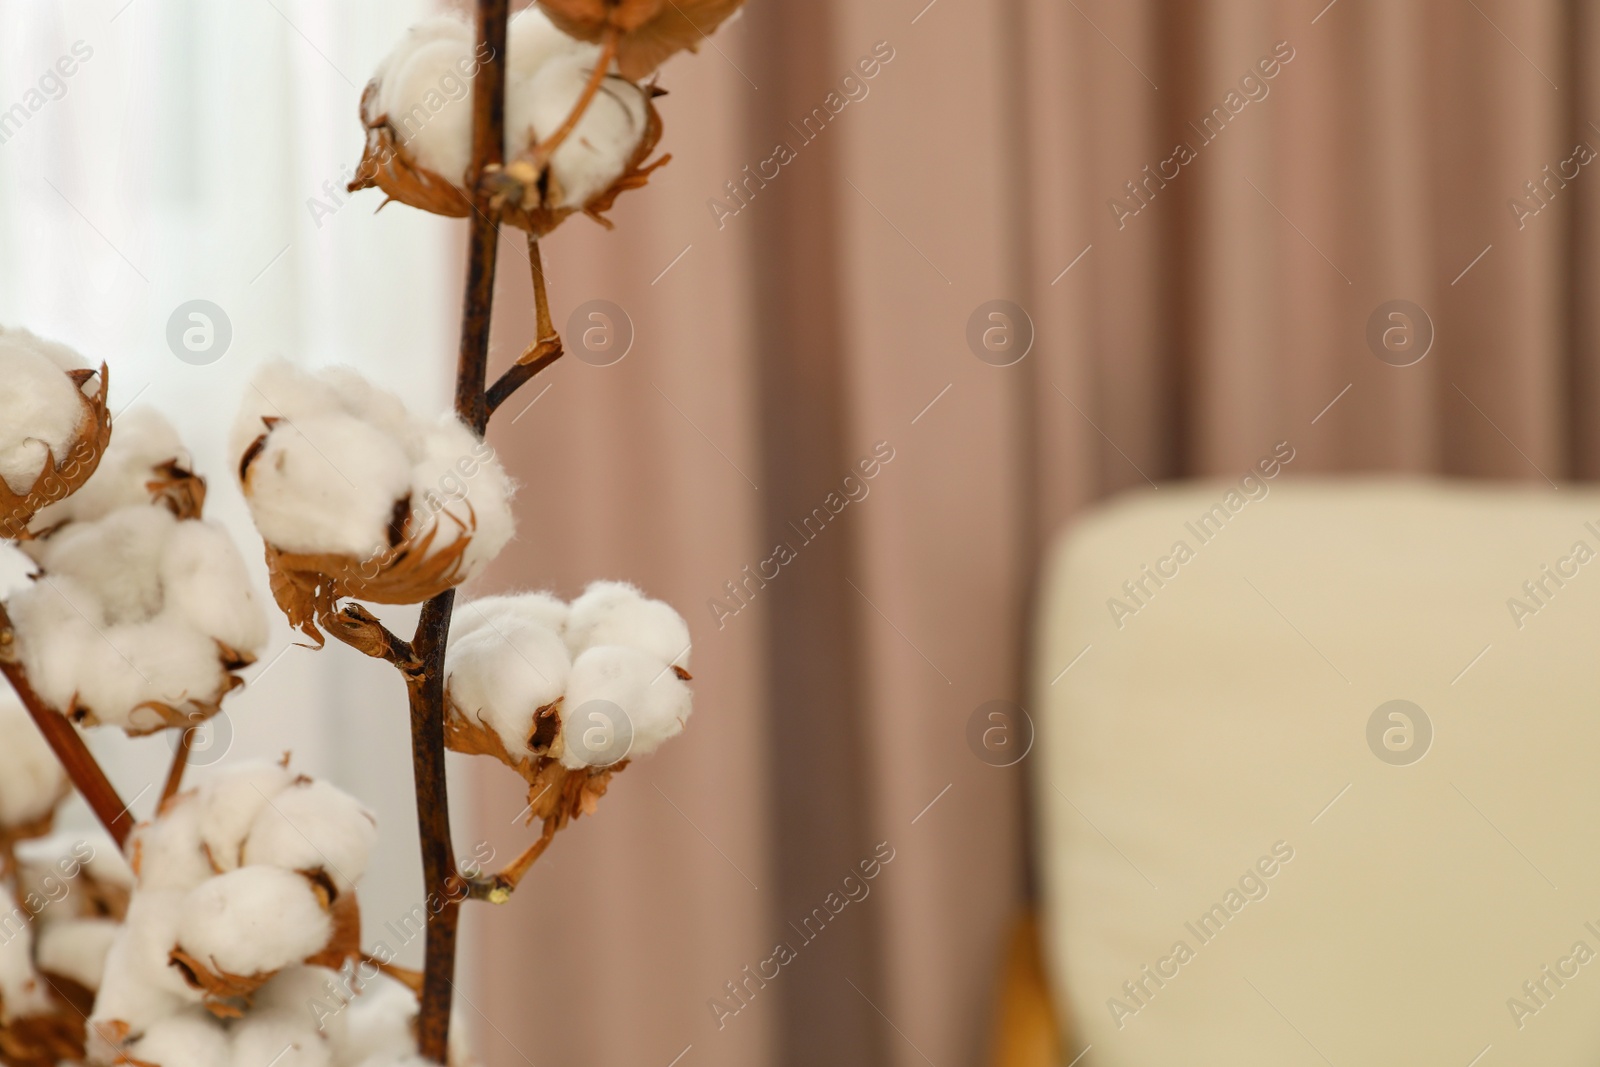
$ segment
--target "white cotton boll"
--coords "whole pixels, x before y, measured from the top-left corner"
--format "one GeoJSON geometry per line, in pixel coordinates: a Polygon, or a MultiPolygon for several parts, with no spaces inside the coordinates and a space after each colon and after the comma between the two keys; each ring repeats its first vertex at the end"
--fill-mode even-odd
{"type": "Polygon", "coordinates": [[[116,417],[111,440],[94,473],[75,493],[40,510],[30,525],[30,530],[40,533],[67,522],[99,519],[120,508],[150,504],[151,498],[149,484],[156,476],[156,469],[172,462],[187,465],[188,454],[172,425],[156,410],[147,406],[138,406],[116,417]]]}
{"type": "Polygon", "coordinates": [[[692,695],[687,685],[660,660],[635,648],[602,645],[589,648],[574,660],[562,712],[565,747],[560,762],[571,770],[592,764],[608,765],[625,755],[630,757],[647,756],[668,739],[680,733],[692,709],[692,695]],[[622,709],[632,730],[631,746],[626,753],[615,750],[609,738],[611,731],[620,731],[620,725],[609,721],[613,715],[610,706],[622,709]],[[606,739],[589,744],[583,732],[594,728],[606,730],[606,739]]]}
{"type": "MultiPolygon", "coordinates": [[[[528,752],[537,711],[561,698],[567,687],[570,664],[569,652],[560,634],[537,622],[503,616],[498,619],[484,618],[482,625],[462,635],[452,635],[446,655],[446,682],[453,705],[471,722],[481,722],[494,729],[512,755],[528,752]]],[[[474,614],[470,603],[464,613],[474,614]]]]}
{"type": "Polygon", "coordinates": [[[293,871],[324,870],[342,890],[350,888],[365,872],[377,836],[374,816],[354,798],[324,781],[303,780],[281,793],[257,815],[246,838],[243,851],[244,864],[262,864],[293,871]]]}
{"type": "Polygon", "coordinates": [[[49,814],[67,790],[65,772],[21,703],[8,686],[0,690],[0,828],[20,828],[39,821],[49,814]]]}
{"type": "Polygon", "coordinates": [[[202,993],[190,987],[179,970],[171,964],[171,953],[178,940],[178,931],[190,908],[187,892],[141,890],[131,898],[124,921],[106,956],[99,997],[94,1016],[123,1020],[135,1025],[135,1032],[142,1032],[143,1026],[184,1006],[201,1003],[202,993]]]}
{"type": "MultiPolygon", "coordinates": [[[[561,31],[537,5],[529,5],[511,19],[508,31],[508,59],[506,73],[508,80],[532,78],[549,60],[561,55],[577,55],[592,63],[600,51],[600,46],[574,39],[561,31]]],[[[508,146],[516,131],[507,123],[508,146]]]]}
{"type": "Polygon", "coordinates": [[[98,916],[97,906],[107,894],[132,889],[133,875],[108,835],[97,830],[85,835],[62,832],[18,842],[15,847],[18,872],[18,895],[36,915],[54,921],[64,918],[98,916]]]}
{"type": "MultiPolygon", "coordinates": [[[[43,338],[24,327],[0,327],[0,344],[16,345],[45,357],[62,371],[87,369],[92,366],[87,359],[69,345],[43,338]]],[[[90,395],[95,391],[91,387],[90,395]]]]}
{"type": "Polygon", "coordinates": [[[176,523],[165,546],[160,566],[165,606],[198,631],[236,651],[254,654],[265,646],[268,635],[267,615],[255,592],[244,562],[231,537],[222,527],[199,519],[176,523]]]}
{"type": "Polygon", "coordinates": [[[415,456],[411,487],[413,538],[418,538],[431,526],[439,531],[430,548],[430,555],[453,543],[463,529],[471,531],[471,541],[462,558],[461,581],[471,580],[506,546],[515,531],[511,508],[512,484],[491,447],[452,415],[423,431],[413,444],[415,456]]]}
{"type": "Polygon", "coordinates": [[[351,367],[337,365],[310,370],[279,359],[270,361],[259,370],[242,397],[240,408],[229,434],[229,454],[239,459],[266,430],[271,419],[295,421],[330,414],[346,414],[395,436],[402,436],[412,420],[399,396],[372,383],[351,367]]]}
{"type": "MultiPolygon", "coordinates": [[[[550,162],[550,171],[561,194],[554,206],[579,208],[610,186],[626,170],[646,128],[646,102],[642,91],[619,76],[607,76],[573,131],[557,149],[550,162]]],[[[519,131],[531,128],[540,140],[549,138],[561,126],[580,97],[593,71],[594,57],[575,54],[553,56],[530,79],[508,86],[507,127],[519,131]]]]}
{"type": "Polygon", "coordinates": [[[90,1063],[112,1063],[117,1055],[116,1045],[123,1023],[129,1037],[137,1038],[153,1025],[201,1002],[201,993],[190,988],[169,960],[186,894],[176,892],[140,892],[131,900],[125,922],[117,933],[105,958],[103,972],[88,1027],[90,1063]]]}
{"type": "Polygon", "coordinates": [[[99,612],[83,611],[94,624],[102,626],[144,621],[162,610],[164,598],[161,574],[162,555],[178,521],[166,508],[144,506],[121,509],[96,522],[71,524],[46,542],[38,561],[48,576],[68,576],[92,591],[99,612]]]}
{"type": "Polygon", "coordinates": [[[347,1026],[343,1035],[335,1035],[335,1051],[339,1064],[360,1064],[385,1056],[391,1062],[415,1053],[416,1043],[411,1024],[418,1014],[417,999],[405,986],[387,977],[380,977],[367,984],[347,1010],[347,1026]]]}
{"type": "Polygon", "coordinates": [[[505,620],[519,621],[538,625],[558,634],[565,634],[569,609],[566,603],[551,593],[541,591],[481,597],[458,603],[452,617],[450,640],[470,634],[490,624],[503,625],[505,620]]]}
{"type": "Polygon", "coordinates": [[[351,982],[335,971],[324,967],[307,965],[286,967],[252,996],[253,1011],[300,1019],[304,1025],[317,1032],[328,1041],[335,1052],[335,1059],[342,1059],[336,1052],[344,1042],[348,1031],[347,1002],[351,982]]]}
{"type": "Polygon", "coordinates": [[[568,643],[575,657],[590,647],[601,645],[619,645],[640,649],[666,664],[688,667],[691,641],[687,624],[679,613],[665,602],[648,598],[636,587],[626,582],[595,581],[571,604],[566,633],[568,643]]]}
{"type": "Polygon", "coordinates": [[[232,871],[241,864],[244,842],[253,824],[263,810],[294,783],[295,775],[278,763],[248,763],[234,767],[202,784],[197,792],[198,832],[201,843],[213,867],[220,872],[232,871]]]}
{"type": "Polygon", "coordinates": [[[46,921],[39,926],[34,958],[40,971],[67,978],[92,991],[98,989],[101,984],[108,952],[120,929],[120,923],[106,918],[74,919],[46,921]]]}
{"type": "Polygon", "coordinates": [[[0,476],[13,492],[26,493],[42,471],[47,454],[63,461],[87,418],[80,389],[64,372],[88,366],[86,362],[63,346],[43,341],[24,330],[7,330],[0,334],[0,380],[6,384],[0,391],[0,476]]]}
{"type": "Polygon", "coordinates": [[[381,72],[379,103],[396,137],[417,164],[457,184],[463,183],[470,159],[471,141],[471,89],[467,73],[473,71],[474,33],[464,22],[438,17],[412,28],[384,63],[381,72]]]}
{"type": "Polygon", "coordinates": [[[274,1010],[249,1013],[233,1025],[231,1059],[217,1062],[214,1067],[327,1067],[334,1062],[328,1042],[302,1014],[274,1010]]]}
{"type": "Polygon", "coordinates": [[[265,541],[279,548],[296,552],[332,552],[364,559],[388,547],[396,505],[410,490],[411,466],[396,439],[377,427],[340,411],[283,421],[274,428],[261,451],[250,461],[246,474],[246,490],[253,517],[265,541]]]}
{"type": "Polygon", "coordinates": [[[34,969],[33,956],[34,929],[24,910],[16,909],[0,915],[6,924],[0,931],[0,1022],[49,1010],[50,1000],[47,985],[34,969]]]}
{"type": "Polygon", "coordinates": [[[333,933],[332,922],[308,879],[292,871],[266,866],[246,866],[211,879],[186,895],[176,944],[212,971],[244,976],[267,974],[299,962],[326,947],[333,933]]]}
{"type": "Polygon", "coordinates": [[[156,821],[137,825],[127,847],[137,870],[138,887],[142,894],[154,891],[188,891],[208,880],[215,872],[204,851],[201,830],[202,807],[194,793],[180,793],[167,802],[156,821]]]}
{"type": "Polygon", "coordinates": [[[133,1062],[161,1067],[217,1067],[228,1063],[230,1044],[228,1033],[221,1023],[203,1009],[191,1009],[153,1023],[137,1041],[130,1043],[128,1054],[133,1062]]]}

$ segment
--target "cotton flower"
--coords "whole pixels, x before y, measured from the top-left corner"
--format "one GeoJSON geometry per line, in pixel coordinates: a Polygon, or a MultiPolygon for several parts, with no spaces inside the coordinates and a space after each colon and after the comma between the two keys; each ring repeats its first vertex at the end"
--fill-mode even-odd
{"type": "Polygon", "coordinates": [[[365,871],[377,838],[375,818],[352,797],[324,781],[303,778],[278,794],[258,811],[243,842],[242,861],[244,865],[270,865],[293,871],[324,871],[340,889],[351,889],[365,871]]]}
{"type": "Polygon", "coordinates": [[[52,811],[70,789],[64,771],[21,703],[8,686],[0,690],[0,841],[48,831],[52,811]]]}
{"type": "Polygon", "coordinates": [[[36,937],[35,958],[40,971],[66,978],[91,991],[98,989],[102,979],[106,957],[121,925],[118,921],[110,919],[68,919],[41,922],[36,937]]]}
{"type": "Polygon", "coordinates": [[[476,70],[473,29],[464,21],[441,15],[411,27],[382,63],[375,77],[380,108],[417,164],[459,185],[465,181],[470,152],[471,106],[467,80],[476,70]]]}
{"type": "Polygon", "coordinates": [[[666,740],[678,735],[690,714],[693,700],[687,685],[660,660],[636,648],[598,644],[587,649],[574,660],[562,713],[565,743],[561,761],[568,769],[608,765],[625,756],[637,757],[651,754],[666,740]]]}
{"type": "Polygon", "coordinates": [[[56,709],[86,723],[115,724],[134,734],[172,725],[192,726],[196,718],[215,712],[223,696],[239,682],[230,671],[251,661],[266,642],[266,621],[236,548],[222,528],[200,520],[180,520],[162,506],[120,508],[97,521],[71,523],[42,544],[37,558],[44,572],[35,585],[12,596],[8,606],[18,634],[18,651],[37,692],[56,709]]]}
{"type": "Polygon", "coordinates": [[[90,415],[81,386],[68,372],[90,370],[88,362],[68,347],[44,340],[23,329],[0,329],[0,379],[6,386],[0,393],[0,476],[13,493],[24,494],[30,491],[52,457],[58,463],[65,461],[90,415]]]}
{"type": "MultiPolygon", "coordinates": [[[[601,58],[600,48],[565,35],[537,8],[525,9],[508,28],[503,156],[517,184],[503,214],[506,222],[542,234],[576,210],[588,210],[598,218],[618,192],[643,183],[649,168],[639,168],[660,134],[647,91],[613,72],[606,73],[601,88],[572,130],[545,161],[534,150],[552,139],[573,111],[601,58]]],[[[471,99],[480,64],[474,29],[459,18],[437,17],[412,27],[380,64],[363,99],[363,119],[369,134],[367,149],[351,190],[379,185],[394,199],[437,213],[464,217],[473,210],[465,187],[471,152],[471,99]]]]}
{"type": "Polygon", "coordinates": [[[198,788],[195,801],[198,846],[214,871],[221,873],[235,869],[242,863],[245,842],[258,818],[278,797],[295,784],[296,776],[283,765],[276,763],[249,763],[230,767],[226,773],[213,777],[198,788]]]}
{"type": "Polygon", "coordinates": [[[268,866],[246,866],[206,881],[187,894],[175,944],[189,958],[218,976],[263,977],[320,952],[329,942],[335,929],[311,881],[296,872],[268,866]]]}
{"type": "MultiPolygon", "coordinates": [[[[365,868],[373,837],[371,817],[358,803],[330,785],[294,774],[281,764],[246,764],[226,769],[164,802],[155,820],[137,827],[128,847],[137,876],[125,923],[109,936],[90,1032],[90,1060],[97,1064],[149,1063],[167,1067],[163,1058],[141,1059],[140,1050],[171,1057],[198,1049],[215,1056],[217,1033],[225,1038],[226,1056],[206,1063],[263,1064],[292,1044],[301,1045],[279,1062],[345,1067],[346,1059],[334,1056],[334,1041],[344,1041],[347,1021],[312,1009],[338,976],[336,970],[360,950],[360,913],[352,883],[365,868]],[[234,1022],[210,1023],[195,1007],[234,1022]]],[[[74,930],[62,935],[89,964],[90,931],[74,930]]]]}
{"type": "Polygon", "coordinates": [[[498,597],[466,602],[457,609],[445,665],[446,683],[453,714],[493,729],[509,754],[544,753],[554,742],[561,722],[549,711],[566,691],[571,658],[559,627],[566,606],[547,594],[531,594],[520,597],[498,597]],[[543,710],[548,727],[543,737],[536,721],[543,710]]]}
{"type": "Polygon", "coordinates": [[[51,1009],[52,1003],[47,985],[39,975],[33,963],[33,930],[31,924],[23,922],[13,934],[0,939],[0,1025],[9,1025],[20,1017],[45,1013],[51,1009]]]}
{"type": "Polygon", "coordinates": [[[315,637],[311,621],[330,610],[340,595],[386,603],[416,603],[477,574],[507,543],[515,531],[509,501],[512,487],[491,448],[453,415],[435,421],[410,414],[396,396],[372,385],[345,367],[310,373],[280,361],[266,366],[247,394],[231,439],[243,488],[276,575],[274,591],[293,624],[315,637]]]}
{"type": "Polygon", "coordinates": [[[187,891],[197,887],[215,874],[216,870],[204,846],[201,831],[203,805],[193,792],[179,794],[164,803],[157,819],[137,826],[130,837],[128,847],[139,890],[143,892],[164,891],[187,891]]]}
{"type": "Polygon", "coordinates": [[[188,895],[180,891],[140,891],[130,901],[127,916],[106,955],[101,983],[90,1020],[90,1057],[109,1064],[112,1055],[105,1047],[143,1035],[150,1026],[201,1002],[202,994],[185,981],[179,971],[169,963],[188,895]]]}
{"type": "MultiPolygon", "coordinates": [[[[198,517],[199,509],[195,496],[197,479],[190,473],[188,453],[170,422],[153,408],[140,405],[117,416],[113,435],[92,477],[72,495],[39,510],[29,528],[35,537],[70,522],[100,519],[118,509],[167,499],[179,517],[198,517]],[[167,494],[182,494],[177,499],[167,494]]],[[[199,488],[199,498],[203,501],[203,488],[199,488]]]]}
{"type": "MultiPolygon", "coordinates": [[[[607,77],[570,135],[554,151],[548,168],[555,187],[545,198],[555,208],[579,209],[610,187],[625,172],[646,130],[648,115],[645,95],[639,88],[619,77],[607,77]]],[[[513,81],[508,88],[506,120],[508,130],[525,132],[518,152],[508,152],[508,158],[531,151],[534,146],[552,136],[574,108],[590,79],[594,57],[569,53],[554,56],[526,81],[513,81]]]]}
{"type": "Polygon", "coordinates": [[[691,643],[687,625],[680,614],[668,604],[647,597],[636,587],[626,582],[594,581],[571,605],[567,621],[566,638],[574,657],[597,645],[615,645],[635,648],[652,656],[663,663],[688,668],[691,643]]]}
{"type": "Polygon", "coordinates": [[[232,1052],[228,1067],[255,1067],[272,1063],[276,1067],[331,1067],[332,1056],[327,1039],[316,1030],[305,1013],[272,1010],[250,1012],[231,1027],[232,1052]]]}
{"type": "Polygon", "coordinates": [[[230,1052],[229,1034],[223,1024],[202,1009],[190,1009],[155,1022],[145,1031],[144,1036],[131,1044],[128,1051],[132,1062],[158,1065],[162,1067],[228,1067],[230,1052]]]}

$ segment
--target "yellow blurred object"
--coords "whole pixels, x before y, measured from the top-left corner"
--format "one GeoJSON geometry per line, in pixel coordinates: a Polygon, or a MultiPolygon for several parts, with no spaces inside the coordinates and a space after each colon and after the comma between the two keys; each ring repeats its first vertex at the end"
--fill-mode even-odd
{"type": "Polygon", "coordinates": [[[1013,926],[1000,979],[994,1022],[990,1067],[1060,1067],[1062,1042],[1046,977],[1036,914],[1029,910],[1020,914],[1013,926]]]}

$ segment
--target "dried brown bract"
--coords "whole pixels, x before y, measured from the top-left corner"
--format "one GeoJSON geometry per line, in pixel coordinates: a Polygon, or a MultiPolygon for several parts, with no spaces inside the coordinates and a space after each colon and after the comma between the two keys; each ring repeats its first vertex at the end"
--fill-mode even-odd
{"type": "Polygon", "coordinates": [[[103,363],[98,371],[84,370],[68,372],[78,386],[85,417],[77,438],[60,457],[49,455],[33,486],[25,493],[15,493],[0,479],[0,539],[27,540],[34,536],[28,532],[28,525],[38,510],[70,495],[83,485],[94,472],[110,440],[112,429],[111,417],[107,404],[109,376],[107,367],[103,363]],[[85,392],[85,387],[97,376],[99,385],[92,393],[85,392]]]}
{"type": "Polygon", "coordinates": [[[617,64],[624,75],[636,80],[646,77],[670,56],[681,50],[698,51],[698,44],[739,8],[744,0],[539,0],[539,5],[557,26],[569,35],[587,41],[600,41],[609,27],[618,33],[617,64]]]}

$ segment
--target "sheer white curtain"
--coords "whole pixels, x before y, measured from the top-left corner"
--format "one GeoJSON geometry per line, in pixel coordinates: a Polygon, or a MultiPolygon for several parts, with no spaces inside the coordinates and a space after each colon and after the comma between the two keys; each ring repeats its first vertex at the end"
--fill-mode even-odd
{"type": "MultiPolygon", "coordinates": [[[[348,198],[342,188],[362,146],[357,110],[361,86],[386,49],[429,5],[419,2],[256,0],[87,0],[70,4],[0,0],[0,323],[27,326],[111,364],[113,411],[136,402],[163,410],[179,427],[210,486],[207,514],[229,524],[267,593],[259,548],[223,451],[227,427],[253,369],[275,355],[309,363],[350,362],[430,410],[447,403],[460,272],[452,226],[416,212],[392,209],[374,217],[378,193],[348,198]],[[167,340],[169,317],[192,299],[215,303],[231,326],[231,343],[219,359],[201,366],[178,359],[167,340]]],[[[406,914],[420,898],[404,691],[390,668],[336,645],[318,654],[294,646],[288,628],[277,618],[271,646],[228,705],[207,760],[232,734],[228,760],[293,751],[297,767],[333,779],[377,810],[385,830],[362,903],[373,927],[406,914]]],[[[93,740],[138,815],[150,811],[170,751],[160,738],[136,742],[110,735],[93,740]]],[[[420,943],[403,955],[420,960],[420,943]]]]}

